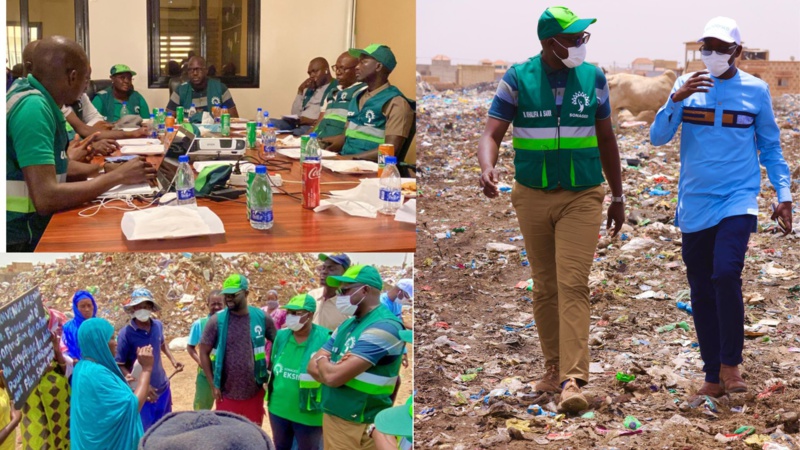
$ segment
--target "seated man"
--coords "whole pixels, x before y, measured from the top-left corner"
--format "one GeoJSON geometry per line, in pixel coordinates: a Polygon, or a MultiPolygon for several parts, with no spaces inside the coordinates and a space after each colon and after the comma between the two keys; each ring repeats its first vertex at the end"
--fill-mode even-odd
{"type": "Polygon", "coordinates": [[[357,93],[354,100],[349,103],[348,121],[345,134],[321,140],[328,150],[338,152],[343,156],[351,158],[377,160],[378,146],[383,143],[392,144],[398,152],[403,146],[407,139],[411,139],[410,133],[414,119],[413,103],[405,97],[399,89],[389,84],[388,77],[396,65],[395,56],[389,47],[379,44],[373,44],[363,49],[350,49],[350,55],[359,57],[359,63],[356,68],[356,79],[366,84],[367,88],[357,93]]]}
{"type": "Polygon", "coordinates": [[[299,117],[297,121],[290,122],[280,119],[271,119],[272,123],[280,130],[293,130],[293,134],[297,136],[307,134],[311,127],[315,125],[320,116],[320,110],[323,100],[334,87],[326,58],[318,57],[310,61],[307,72],[309,76],[298,88],[298,93],[292,105],[291,114],[299,117]]]}
{"type": "Polygon", "coordinates": [[[127,101],[127,106],[128,114],[138,115],[143,119],[148,119],[150,115],[148,104],[142,95],[134,90],[132,79],[137,73],[133,71],[126,65],[122,64],[113,65],[110,71],[110,76],[112,83],[110,87],[97,93],[92,101],[92,105],[96,108],[98,112],[104,116],[108,122],[116,122],[121,116],[122,103],[127,101]]]}
{"type": "Polygon", "coordinates": [[[181,84],[171,95],[166,110],[174,115],[178,106],[182,106],[187,113],[193,102],[197,113],[196,117],[188,118],[195,123],[199,123],[203,112],[213,113],[212,107],[227,108],[231,117],[238,117],[238,111],[228,88],[217,79],[209,78],[205,59],[199,56],[192,56],[188,62],[189,81],[181,84]]]}
{"type": "Polygon", "coordinates": [[[91,139],[69,146],[64,116],[60,109],[64,104],[75,102],[84,91],[89,80],[90,71],[86,54],[78,44],[61,36],[52,36],[42,40],[32,57],[32,74],[15,81],[7,95],[7,203],[7,252],[34,251],[53,213],[91,201],[104,192],[119,184],[138,184],[155,178],[156,169],[141,158],[134,158],[109,173],[98,176],[102,167],[68,159],[67,153],[74,151],[74,146],[87,144],[91,139]]]}
{"type": "Polygon", "coordinates": [[[364,84],[356,81],[355,69],[358,64],[358,59],[352,56],[348,52],[344,52],[337,59],[336,64],[333,68],[337,78],[331,84],[332,88],[324,99],[318,123],[314,130],[320,139],[344,134],[350,100],[359,92],[365,88],[364,84]]]}

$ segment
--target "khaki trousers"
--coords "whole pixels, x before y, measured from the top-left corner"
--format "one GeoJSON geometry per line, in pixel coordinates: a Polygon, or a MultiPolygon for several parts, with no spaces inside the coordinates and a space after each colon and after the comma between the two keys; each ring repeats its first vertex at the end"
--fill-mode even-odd
{"type": "Polygon", "coordinates": [[[343,419],[326,413],[323,416],[323,446],[325,450],[375,450],[376,448],[374,440],[365,433],[370,424],[351,422],[343,419]]]}
{"type": "Polygon", "coordinates": [[[585,383],[589,380],[589,357],[588,340],[590,321],[590,313],[588,279],[602,219],[602,202],[605,190],[602,186],[576,191],[562,190],[550,191],[532,189],[515,182],[511,196],[525,244],[533,278],[533,312],[546,364],[558,364],[560,381],[575,378],[585,383]]]}

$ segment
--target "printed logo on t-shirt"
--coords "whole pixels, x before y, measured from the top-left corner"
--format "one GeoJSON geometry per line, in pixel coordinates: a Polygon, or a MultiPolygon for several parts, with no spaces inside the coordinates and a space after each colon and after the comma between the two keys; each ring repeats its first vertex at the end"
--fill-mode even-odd
{"type": "Polygon", "coordinates": [[[278,363],[279,364],[276,364],[273,370],[274,375],[277,377],[281,376],[281,375],[283,372],[283,368],[282,364],[278,363]]]}

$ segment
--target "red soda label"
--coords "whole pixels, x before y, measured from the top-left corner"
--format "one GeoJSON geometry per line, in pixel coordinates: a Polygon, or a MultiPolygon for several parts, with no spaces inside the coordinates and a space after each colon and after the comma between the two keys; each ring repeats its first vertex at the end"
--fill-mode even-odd
{"type": "Polygon", "coordinates": [[[320,205],[320,188],[321,164],[317,161],[308,161],[303,164],[302,183],[302,193],[303,195],[302,206],[307,209],[313,209],[320,205]]]}

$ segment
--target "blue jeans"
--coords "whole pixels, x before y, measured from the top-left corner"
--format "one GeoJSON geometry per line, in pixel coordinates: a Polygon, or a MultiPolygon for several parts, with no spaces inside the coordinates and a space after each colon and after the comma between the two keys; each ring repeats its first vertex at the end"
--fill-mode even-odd
{"type": "Polygon", "coordinates": [[[742,355],[744,339],[744,312],[741,275],[750,234],[756,228],[757,218],[752,215],[741,215],[724,218],[717,226],[696,232],[683,234],[682,256],[687,268],[687,276],[690,287],[693,316],[702,358],[704,363],[705,381],[711,383],[719,383],[720,364],[735,366],[742,363],[742,355]]]}
{"type": "Polygon", "coordinates": [[[154,424],[164,416],[172,411],[172,399],[170,386],[168,385],[166,389],[159,397],[155,403],[145,402],[140,412],[143,427],[145,432],[154,424]]]}
{"type": "Polygon", "coordinates": [[[273,436],[273,441],[277,450],[320,450],[322,447],[322,427],[310,426],[300,424],[277,416],[269,412],[269,418],[273,436]]]}

